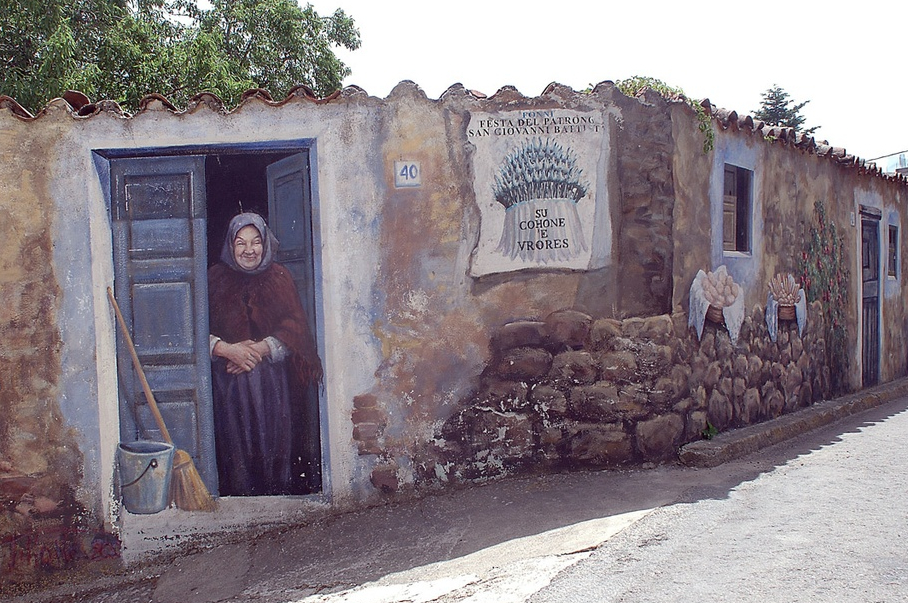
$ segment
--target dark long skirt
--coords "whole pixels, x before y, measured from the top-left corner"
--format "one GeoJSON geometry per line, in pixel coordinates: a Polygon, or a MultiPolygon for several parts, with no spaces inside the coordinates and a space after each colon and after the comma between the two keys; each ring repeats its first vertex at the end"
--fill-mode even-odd
{"type": "Polygon", "coordinates": [[[286,362],[273,363],[266,359],[250,372],[237,375],[227,374],[225,360],[217,357],[212,365],[212,383],[219,489],[221,495],[261,495],[290,494],[292,490],[293,405],[286,362]]]}

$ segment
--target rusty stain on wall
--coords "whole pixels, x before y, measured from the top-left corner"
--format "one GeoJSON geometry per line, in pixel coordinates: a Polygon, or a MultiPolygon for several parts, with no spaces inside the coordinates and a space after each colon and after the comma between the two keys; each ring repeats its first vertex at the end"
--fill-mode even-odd
{"type": "MultiPolygon", "coordinates": [[[[885,175],[850,154],[785,129],[773,129],[708,104],[717,146],[705,154],[696,114],[687,104],[650,93],[630,99],[606,81],[587,95],[554,84],[532,99],[509,87],[486,99],[456,86],[432,101],[413,83],[402,83],[384,100],[352,87],[321,101],[299,91],[279,103],[257,92],[232,112],[204,94],[182,110],[152,96],[136,116],[126,116],[110,101],[73,108],[57,99],[34,119],[0,98],[0,143],[18,150],[0,172],[0,233],[14,251],[0,260],[0,471],[2,560],[24,580],[49,568],[128,556],[117,535],[135,533],[138,519],[117,512],[111,455],[119,429],[114,327],[102,293],[114,278],[107,179],[98,149],[142,156],[185,153],[261,152],[268,144],[305,142],[310,151],[317,329],[327,375],[321,399],[324,467],[333,503],[343,506],[458,480],[488,479],[523,470],[665,461],[681,443],[698,438],[708,422],[721,429],[750,424],[811,403],[829,393],[829,375],[817,361],[823,351],[821,310],[813,301],[804,337],[787,325],[771,343],[760,320],[769,280],[779,272],[798,273],[797,259],[815,201],[824,200],[844,237],[846,262],[858,263],[859,237],[849,218],[859,204],[871,204],[903,231],[899,249],[904,264],[906,178],[885,175]],[[539,111],[597,116],[606,153],[582,168],[604,202],[610,236],[589,241],[596,262],[581,266],[521,266],[519,270],[473,273],[485,218],[476,174],[501,167],[501,157],[484,166],[468,133],[473,116],[518,115],[539,111]],[[687,325],[688,293],[695,274],[727,264],[741,286],[747,311],[738,343],[712,324],[699,342],[687,325]],[[746,162],[754,174],[754,250],[728,255],[714,242],[721,227],[721,171],[725,163],[746,162]],[[420,186],[395,186],[396,161],[420,165],[420,186]],[[62,401],[77,381],[97,400],[62,401]],[[73,233],[86,233],[81,246],[67,245],[73,233]]],[[[880,299],[885,326],[879,377],[885,382],[908,374],[905,280],[899,275],[880,299]]],[[[858,300],[848,300],[848,389],[861,387],[858,300]]]]}

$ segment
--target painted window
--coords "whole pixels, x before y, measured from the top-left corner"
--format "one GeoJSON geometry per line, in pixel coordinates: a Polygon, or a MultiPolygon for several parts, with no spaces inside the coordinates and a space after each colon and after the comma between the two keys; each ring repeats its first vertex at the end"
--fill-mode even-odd
{"type": "Polygon", "coordinates": [[[898,278],[898,241],[899,237],[898,232],[898,226],[894,225],[889,225],[888,254],[888,276],[898,278]]]}
{"type": "Polygon", "coordinates": [[[752,183],[753,179],[753,171],[729,164],[725,164],[724,177],[723,208],[723,251],[751,252],[752,183]]]}

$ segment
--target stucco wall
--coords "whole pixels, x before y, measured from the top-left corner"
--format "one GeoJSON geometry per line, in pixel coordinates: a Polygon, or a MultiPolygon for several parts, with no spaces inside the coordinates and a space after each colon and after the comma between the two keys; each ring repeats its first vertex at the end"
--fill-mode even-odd
{"type": "MultiPolygon", "coordinates": [[[[3,200],[1,233],[8,249],[0,263],[0,306],[2,310],[0,348],[0,493],[4,504],[0,512],[0,555],[5,579],[29,578],[36,569],[64,568],[83,547],[90,548],[93,538],[103,528],[92,510],[100,507],[100,492],[87,493],[83,487],[83,475],[91,476],[98,459],[92,456],[91,436],[79,428],[87,426],[66,419],[70,406],[64,394],[65,373],[70,370],[58,327],[63,294],[69,275],[58,271],[53,258],[59,247],[52,234],[56,215],[48,166],[55,159],[54,141],[65,134],[59,124],[45,123],[26,129],[10,114],[3,111],[0,138],[5,149],[0,190],[3,200]]],[[[90,399],[85,406],[90,416],[95,406],[90,399]]],[[[92,349],[80,353],[93,362],[92,349]]]]}
{"type": "MultiPolygon", "coordinates": [[[[465,470],[484,449],[450,452],[457,437],[482,443],[486,423],[460,420],[473,405],[521,396],[529,403],[535,385],[551,389],[546,405],[563,398],[569,415],[564,440],[539,448],[541,438],[556,438],[552,429],[524,428],[525,446],[516,453],[522,467],[537,454],[571,464],[573,451],[591,451],[585,436],[619,452],[618,458],[596,453],[581,461],[596,464],[666,458],[674,445],[697,437],[711,408],[721,409],[718,425],[742,425],[812,401],[828,391],[819,357],[823,339],[812,331],[801,374],[809,373],[809,391],[794,393],[793,368],[773,377],[770,363],[792,364],[792,335],[783,346],[764,346],[759,318],[768,282],[777,272],[799,272],[804,238],[815,221],[814,202],[823,201],[842,235],[852,280],[847,308],[848,386],[860,386],[859,231],[849,221],[864,203],[882,211],[882,249],[887,224],[902,226],[906,184],[840,165],[838,161],[715,119],[715,149],[705,153],[695,112],[683,101],[670,102],[651,92],[632,100],[606,82],[587,95],[555,85],[531,100],[508,88],[485,100],[454,86],[439,100],[428,99],[416,85],[404,82],[383,100],[352,87],[325,103],[297,95],[279,104],[254,96],[230,113],[206,95],[181,112],[153,99],[137,116],[125,116],[108,104],[81,118],[59,99],[34,121],[0,110],[0,138],[7,150],[0,178],[4,235],[13,250],[0,266],[5,311],[0,386],[3,414],[0,477],[24,476],[39,517],[57,517],[83,539],[71,549],[84,560],[98,543],[98,560],[119,553],[100,533],[134,533],[143,520],[122,511],[117,503],[114,453],[119,437],[115,328],[105,291],[114,278],[108,189],[97,149],[165,153],[174,147],[213,148],[305,140],[310,147],[317,339],[327,375],[321,395],[323,490],[318,496],[283,500],[280,513],[313,503],[349,506],[403,488],[491,474],[465,470]],[[494,257],[499,234],[488,226],[508,211],[495,203],[490,186],[499,161],[526,139],[577,162],[584,195],[573,201],[583,221],[583,254],[494,257]],[[704,348],[684,326],[691,283],[698,270],[712,270],[724,264],[742,286],[754,349],[733,349],[719,332],[704,348]],[[754,170],[754,246],[751,255],[725,254],[721,246],[722,167],[727,161],[754,170]],[[646,368],[616,378],[637,409],[633,419],[613,416],[590,432],[594,403],[569,402],[571,395],[606,400],[616,351],[646,368]],[[487,131],[494,140],[479,140],[479,121],[532,120],[534,130],[487,131]],[[421,183],[404,186],[395,178],[398,161],[420,166],[421,183]],[[635,343],[645,317],[653,326],[648,340],[635,343]],[[753,370],[734,366],[739,357],[762,359],[753,370]],[[719,355],[724,355],[701,392],[706,368],[719,355]],[[760,390],[759,401],[743,407],[744,392],[760,390]],[[548,370],[585,374],[577,384],[548,370]],[[747,381],[741,393],[734,390],[734,379],[747,381]],[[581,340],[575,325],[587,324],[581,340]],[[673,396],[658,394],[670,384],[673,396]]],[[[898,277],[883,280],[881,378],[886,381],[906,374],[904,280],[900,267],[898,277]]],[[[14,538],[35,515],[8,504],[2,534],[14,538]]],[[[242,498],[224,504],[218,517],[193,519],[200,530],[243,514],[242,498]]]]}
{"type": "MultiPolygon", "coordinates": [[[[897,225],[901,234],[901,217],[904,213],[905,188],[903,183],[880,177],[872,171],[850,164],[845,167],[838,161],[820,153],[813,146],[807,149],[742,128],[723,126],[721,122],[717,124],[716,149],[711,155],[712,166],[709,196],[712,210],[709,266],[700,266],[705,270],[725,264],[743,288],[747,307],[766,303],[767,285],[774,275],[789,272],[801,278],[804,263],[818,261],[817,257],[806,257],[811,227],[816,225],[815,203],[822,203],[843,244],[844,269],[848,274],[845,314],[846,354],[851,359],[843,379],[847,389],[861,388],[861,344],[862,327],[860,317],[861,281],[861,205],[881,212],[880,231],[881,311],[883,324],[894,326],[881,340],[880,379],[887,382],[906,373],[905,358],[899,347],[904,334],[904,309],[898,298],[904,295],[905,284],[899,269],[897,278],[887,277],[888,224],[897,225]],[[722,166],[725,162],[754,169],[754,250],[752,254],[723,253],[719,231],[721,224],[722,166]]],[[[687,277],[676,280],[676,299],[685,300],[685,288],[689,289],[695,266],[685,266],[687,277]]],[[[677,236],[675,245],[683,245],[687,239],[677,236]]],[[[694,232],[679,225],[678,231],[694,232]]],[[[698,216],[700,222],[706,222],[705,216],[698,216]]],[[[900,253],[899,262],[904,263],[904,255],[900,253]]],[[[693,256],[699,253],[688,248],[693,256]]]]}

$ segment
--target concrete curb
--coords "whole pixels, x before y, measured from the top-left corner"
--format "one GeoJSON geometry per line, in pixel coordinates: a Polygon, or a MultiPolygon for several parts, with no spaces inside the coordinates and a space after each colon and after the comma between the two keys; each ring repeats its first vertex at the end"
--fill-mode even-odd
{"type": "Polygon", "coordinates": [[[761,423],[722,433],[710,440],[702,440],[684,445],[679,452],[679,459],[685,466],[703,468],[714,467],[827,425],[844,418],[873,408],[900,397],[908,396],[908,379],[901,379],[840,398],[820,402],[795,412],[761,423]]]}

